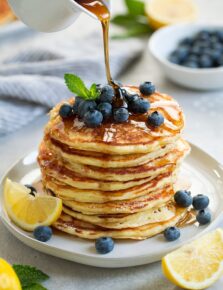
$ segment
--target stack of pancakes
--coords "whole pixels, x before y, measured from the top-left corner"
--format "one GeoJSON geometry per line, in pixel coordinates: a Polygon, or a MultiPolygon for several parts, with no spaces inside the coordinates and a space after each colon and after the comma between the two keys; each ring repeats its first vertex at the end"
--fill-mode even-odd
{"type": "MultiPolygon", "coordinates": [[[[185,218],[187,210],[177,207],[173,200],[174,188],[179,168],[183,160],[190,150],[188,143],[182,139],[181,134],[184,124],[184,115],[177,102],[167,95],[155,93],[149,97],[151,108],[147,114],[139,115],[131,115],[128,122],[119,124],[111,122],[103,123],[99,128],[87,128],[77,117],[64,120],[58,114],[61,104],[57,105],[51,112],[49,122],[46,127],[44,138],[40,146],[38,159],[42,174],[43,184],[46,192],[62,199],[63,203],[63,212],[60,219],[53,225],[58,229],[73,235],[89,239],[93,239],[105,236],[121,239],[145,239],[161,232],[167,227],[176,225],[185,218]],[[165,118],[165,123],[158,128],[149,127],[146,122],[148,114],[158,110],[165,118]]],[[[141,94],[137,87],[125,87],[128,92],[141,94]]],[[[75,100],[71,99],[69,103],[73,104],[75,100]]]]}

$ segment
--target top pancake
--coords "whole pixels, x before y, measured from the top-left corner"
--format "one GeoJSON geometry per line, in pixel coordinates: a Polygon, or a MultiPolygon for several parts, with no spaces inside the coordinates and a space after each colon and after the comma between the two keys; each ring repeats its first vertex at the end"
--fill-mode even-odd
{"type": "MultiPolygon", "coordinates": [[[[127,122],[119,124],[112,122],[103,123],[100,127],[94,128],[87,128],[82,121],[77,118],[70,120],[63,120],[58,113],[61,104],[57,105],[51,112],[50,116],[50,120],[45,130],[45,134],[50,138],[68,146],[73,149],[97,152],[109,154],[123,154],[146,153],[154,151],[162,146],[175,142],[179,137],[184,125],[184,115],[178,103],[171,97],[164,94],[156,93],[148,97],[151,104],[150,110],[145,114],[131,114],[127,122]],[[154,111],[159,111],[165,118],[165,123],[158,128],[153,128],[147,125],[146,121],[149,114],[154,111]]],[[[126,87],[127,91],[140,94],[140,93],[137,87],[126,87]]],[[[73,103],[75,99],[73,99],[68,102],[73,103]]]]}

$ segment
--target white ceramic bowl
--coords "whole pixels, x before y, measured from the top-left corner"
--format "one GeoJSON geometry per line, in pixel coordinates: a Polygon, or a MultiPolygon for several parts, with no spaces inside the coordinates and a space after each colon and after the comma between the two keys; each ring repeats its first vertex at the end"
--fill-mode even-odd
{"type": "Polygon", "coordinates": [[[206,90],[223,89],[223,67],[204,69],[199,69],[189,68],[178,65],[171,63],[168,59],[169,54],[176,48],[180,40],[184,39],[182,38],[193,36],[197,32],[203,29],[213,30],[214,29],[223,29],[223,26],[218,25],[186,24],[179,24],[177,25],[169,26],[159,30],[153,34],[149,41],[149,48],[150,52],[155,59],[167,78],[176,83],[185,87],[200,90],[206,90]]]}

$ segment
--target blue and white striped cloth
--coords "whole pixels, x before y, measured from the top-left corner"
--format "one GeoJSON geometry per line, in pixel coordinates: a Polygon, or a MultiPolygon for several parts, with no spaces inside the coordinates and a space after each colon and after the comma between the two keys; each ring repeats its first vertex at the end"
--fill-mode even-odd
{"type": "MultiPolygon", "coordinates": [[[[88,83],[105,83],[105,77],[104,64],[102,56],[102,52],[101,35],[94,33],[84,37],[75,35],[66,31],[55,34],[43,34],[35,32],[18,22],[5,27],[0,30],[0,136],[16,130],[33,120],[40,115],[45,113],[53,106],[61,100],[68,98],[73,94],[64,86],[63,75],[68,72],[74,73],[80,76],[88,83]]],[[[133,39],[117,40],[111,42],[111,68],[113,76],[116,78],[140,56],[143,50],[144,44],[141,40],[133,39]]]]}

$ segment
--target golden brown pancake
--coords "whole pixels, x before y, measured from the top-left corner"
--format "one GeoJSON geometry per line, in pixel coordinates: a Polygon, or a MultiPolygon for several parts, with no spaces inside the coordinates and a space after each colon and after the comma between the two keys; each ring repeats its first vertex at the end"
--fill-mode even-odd
{"type": "MultiPolygon", "coordinates": [[[[171,97],[163,94],[155,93],[148,98],[151,103],[151,108],[148,113],[140,115],[131,115],[128,122],[123,124],[119,124],[112,122],[104,123],[100,126],[96,128],[87,128],[82,121],[77,118],[70,120],[62,120],[58,113],[61,104],[59,104],[51,111],[50,120],[45,130],[45,134],[50,138],[78,150],[98,152],[105,154],[129,154],[146,153],[154,151],[158,148],[174,142],[180,137],[180,134],[184,126],[184,118],[183,113],[177,102],[171,97]],[[154,111],[159,111],[165,116],[165,123],[158,128],[153,128],[147,125],[147,120],[148,114],[154,111]]],[[[140,94],[139,89],[132,86],[131,91],[140,94]]],[[[74,100],[70,100],[70,103],[74,103],[74,100]]],[[[131,87],[125,88],[129,90],[131,87]]]]}
{"type": "Polygon", "coordinates": [[[108,236],[117,239],[129,239],[142,240],[151,237],[160,233],[164,231],[167,227],[174,226],[178,223],[186,216],[187,210],[181,208],[177,208],[175,215],[167,221],[149,224],[141,226],[135,228],[115,229],[107,229],[94,225],[90,223],[81,221],[70,216],[64,213],[61,216],[58,221],[55,222],[53,226],[58,229],[71,235],[87,239],[96,239],[102,237],[108,236]]]}

